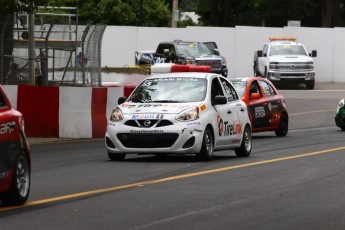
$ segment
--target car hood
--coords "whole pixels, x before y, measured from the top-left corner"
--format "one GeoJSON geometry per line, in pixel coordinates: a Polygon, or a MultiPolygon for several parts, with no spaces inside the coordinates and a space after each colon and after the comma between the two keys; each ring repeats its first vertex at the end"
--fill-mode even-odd
{"type": "Polygon", "coordinates": [[[313,62],[313,59],[311,57],[303,55],[275,55],[270,57],[270,62],[313,62]]]}
{"type": "Polygon", "coordinates": [[[127,103],[127,102],[120,105],[119,106],[119,107],[125,115],[126,114],[177,114],[186,109],[194,106],[198,106],[202,104],[203,103],[198,102],[188,103],[127,103]]]}

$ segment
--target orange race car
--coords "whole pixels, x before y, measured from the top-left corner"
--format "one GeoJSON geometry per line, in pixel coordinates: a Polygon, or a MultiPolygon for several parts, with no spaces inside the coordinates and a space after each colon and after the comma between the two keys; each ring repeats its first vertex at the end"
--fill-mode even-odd
{"type": "Polygon", "coordinates": [[[288,112],[286,108],[285,101],[284,97],[281,95],[270,81],[264,78],[260,77],[250,77],[248,78],[234,79],[230,81],[232,82],[242,100],[247,104],[249,116],[251,120],[253,132],[274,131],[277,136],[286,136],[288,132],[288,112]]]}

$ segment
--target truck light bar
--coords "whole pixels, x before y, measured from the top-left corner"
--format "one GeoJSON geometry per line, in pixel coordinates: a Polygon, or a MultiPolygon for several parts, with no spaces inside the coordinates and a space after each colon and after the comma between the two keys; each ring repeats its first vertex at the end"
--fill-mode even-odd
{"type": "Polygon", "coordinates": [[[268,38],[270,39],[268,40],[272,41],[283,40],[296,41],[297,39],[298,38],[293,36],[283,37],[277,37],[273,36],[268,38]]]}

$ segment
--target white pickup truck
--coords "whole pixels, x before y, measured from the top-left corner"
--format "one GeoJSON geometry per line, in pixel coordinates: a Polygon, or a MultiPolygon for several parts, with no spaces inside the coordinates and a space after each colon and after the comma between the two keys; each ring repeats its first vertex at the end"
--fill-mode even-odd
{"type": "Polygon", "coordinates": [[[313,57],[317,57],[317,51],[313,49],[312,53],[308,53],[305,47],[302,43],[296,41],[296,37],[269,37],[270,42],[265,43],[263,49],[255,52],[254,57],[254,76],[262,76],[270,80],[272,83],[281,85],[291,83],[305,83],[308,90],[309,89],[314,89],[315,83],[315,74],[313,57]]]}

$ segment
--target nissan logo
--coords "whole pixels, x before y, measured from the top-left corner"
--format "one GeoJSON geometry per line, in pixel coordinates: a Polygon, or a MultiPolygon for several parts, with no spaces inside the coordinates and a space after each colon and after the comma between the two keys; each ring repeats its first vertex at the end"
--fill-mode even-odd
{"type": "Polygon", "coordinates": [[[151,125],[151,121],[149,120],[145,120],[144,122],[144,126],[147,127],[149,127],[151,125]]]}
{"type": "Polygon", "coordinates": [[[291,69],[295,69],[295,65],[291,65],[290,67],[291,69]]]}

